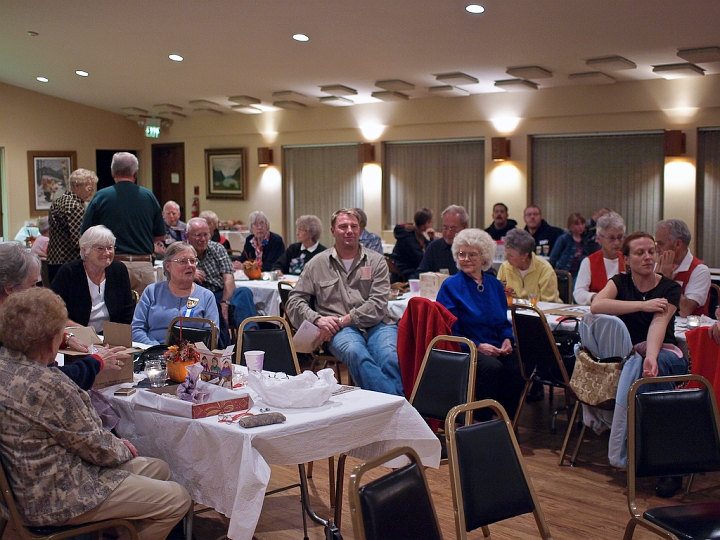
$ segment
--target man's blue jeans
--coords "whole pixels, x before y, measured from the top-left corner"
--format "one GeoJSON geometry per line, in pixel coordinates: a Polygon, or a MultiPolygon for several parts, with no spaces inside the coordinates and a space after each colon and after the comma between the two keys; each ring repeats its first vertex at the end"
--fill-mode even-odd
{"type": "Polygon", "coordinates": [[[366,329],[368,336],[367,340],[358,329],[347,327],[339,331],[329,343],[328,348],[331,353],[347,366],[356,385],[364,389],[402,396],[403,392],[396,347],[398,330],[396,325],[389,325],[380,323],[373,327],[366,329]]]}

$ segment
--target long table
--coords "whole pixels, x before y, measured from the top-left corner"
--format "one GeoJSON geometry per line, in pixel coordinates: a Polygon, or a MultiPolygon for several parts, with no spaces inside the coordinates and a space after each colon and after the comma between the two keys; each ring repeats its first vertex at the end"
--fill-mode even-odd
{"type": "MultiPolygon", "coordinates": [[[[249,289],[253,295],[253,299],[258,315],[269,315],[280,316],[280,298],[278,288],[278,281],[260,280],[235,279],[235,287],[244,287],[249,289]]],[[[297,276],[286,276],[281,279],[284,280],[296,282],[298,278],[297,276]]]]}
{"type": "MultiPolygon", "coordinates": [[[[284,423],[245,430],[237,425],[219,423],[217,417],[193,420],[170,415],[135,404],[134,398],[113,397],[114,386],[103,391],[112,401],[121,418],[117,431],[119,435],[130,440],[141,454],[164,459],[172,469],[173,479],[185,487],[195,501],[213,508],[230,518],[228,538],[251,540],[261,512],[265,493],[270,477],[270,464],[292,465],[319,460],[342,453],[363,459],[373,458],[393,448],[408,445],[417,451],[424,465],[438,468],[440,458],[440,443],[417,412],[404,398],[362,390],[356,390],[334,396],[320,408],[279,410],[288,418],[284,423]]],[[[260,402],[255,404],[253,412],[264,405],[260,402]]]]}

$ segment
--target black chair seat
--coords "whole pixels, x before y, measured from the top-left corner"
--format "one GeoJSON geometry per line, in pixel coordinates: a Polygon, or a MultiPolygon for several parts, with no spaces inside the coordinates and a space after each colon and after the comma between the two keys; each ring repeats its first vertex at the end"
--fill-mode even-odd
{"type": "Polygon", "coordinates": [[[720,539],[720,502],[709,502],[686,505],[653,508],[646,511],[643,515],[645,519],[661,527],[683,539],[692,540],[700,539],[707,540],[720,539]]]}

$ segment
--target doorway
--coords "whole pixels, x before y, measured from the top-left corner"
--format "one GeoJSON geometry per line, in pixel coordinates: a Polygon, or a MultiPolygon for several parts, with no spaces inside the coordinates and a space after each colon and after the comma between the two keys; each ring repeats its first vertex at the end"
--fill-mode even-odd
{"type": "Polygon", "coordinates": [[[96,150],[96,169],[95,171],[98,177],[97,191],[106,187],[112,186],[115,183],[111,173],[111,165],[113,154],[120,152],[127,152],[137,156],[137,150],[96,150]]]}
{"type": "Polygon", "coordinates": [[[184,143],[173,143],[171,144],[158,144],[152,145],[152,176],[153,192],[161,206],[171,199],[180,206],[180,219],[186,222],[185,206],[185,189],[184,150],[184,143]]]}

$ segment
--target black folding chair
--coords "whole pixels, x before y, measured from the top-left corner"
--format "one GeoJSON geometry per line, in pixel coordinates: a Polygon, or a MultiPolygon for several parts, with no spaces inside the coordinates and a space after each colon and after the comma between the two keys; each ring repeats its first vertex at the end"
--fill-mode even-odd
{"type": "Polygon", "coordinates": [[[408,447],[400,447],[356,467],[350,476],[349,487],[349,500],[353,525],[354,539],[360,540],[442,540],[442,536],[422,464],[415,451],[408,447]],[[410,464],[394,470],[383,477],[361,486],[362,477],[369,471],[382,465],[387,462],[401,456],[405,456],[410,460],[410,464]]]}
{"type": "Polygon", "coordinates": [[[515,436],[513,427],[504,408],[497,402],[489,399],[454,407],[449,413],[445,423],[456,529],[456,539],[465,540],[468,532],[481,527],[485,537],[490,535],[488,525],[502,520],[532,512],[541,537],[545,539],[552,539],[542,511],[523,461],[522,455],[515,436]],[[457,427],[458,416],[472,417],[472,412],[483,408],[492,408],[499,418],[484,422],[457,427]]]}
{"type": "Polygon", "coordinates": [[[569,417],[569,406],[572,396],[572,392],[569,387],[569,374],[544,315],[536,306],[513,304],[511,310],[513,329],[517,344],[517,351],[520,364],[521,375],[526,382],[518,407],[513,420],[513,426],[516,426],[528,392],[533,383],[538,383],[555,388],[562,388],[565,393],[565,406],[557,409],[553,413],[551,426],[552,434],[556,433],[555,425],[557,414],[562,410],[566,410],[569,417]],[[528,373],[528,367],[533,370],[528,373]]]}
{"type": "Polygon", "coordinates": [[[564,304],[574,304],[572,295],[573,289],[573,280],[570,272],[563,270],[555,270],[557,280],[559,296],[564,304]]]}
{"type": "Polygon", "coordinates": [[[184,317],[176,317],[170,322],[165,341],[166,345],[173,345],[178,344],[181,339],[192,343],[203,342],[208,349],[212,350],[217,347],[217,328],[213,321],[207,318],[189,317],[184,317]]]}
{"type": "Polygon", "coordinates": [[[679,476],[720,470],[720,446],[718,409],[713,388],[705,378],[697,375],[645,378],[635,382],[630,389],[628,404],[628,433],[627,494],[631,518],[626,527],[624,540],[631,540],[637,524],[668,539],[720,539],[720,502],[704,502],[674,506],[650,508],[641,514],[636,503],[636,478],[659,476],[679,476]],[[682,383],[696,380],[701,385],[701,389],[666,390],[638,393],[644,384],[661,383],[682,383]]]}

